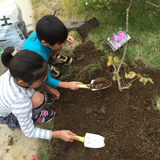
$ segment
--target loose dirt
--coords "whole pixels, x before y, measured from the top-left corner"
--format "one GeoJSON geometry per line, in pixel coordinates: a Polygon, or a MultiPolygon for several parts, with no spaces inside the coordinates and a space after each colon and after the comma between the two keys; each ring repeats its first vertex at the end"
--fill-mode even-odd
{"type": "Polygon", "coordinates": [[[105,89],[105,88],[110,86],[111,85],[111,81],[110,80],[106,80],[106,78],[102,77],[98,78],[96,78],[91,86],[92,89],[105,89]]]}
{"type": "MultiPolygon", "coordinates": [[[[133,82],[133,84],[130,89],[120,92],[117,86],[117,82],[112,82],[112,85],[106,89],[98,91],[93,91],[86,89],[80,89],[76,91],[65,89],[58,89],[62,96],[51,106],[56,112],[56,116],[53,125],[55,130],[68,129],[72,131],[78,135],[83,136],[87,133],[93,133],[101,135],[105,137],[105,147],[100,149],[92,149],[84,147],[83,143],[76,141],[72,143],[68,143],[61,140],[52,140],[52,146],[50,151],[51,155],[50,160],[123,160],[151,160],[160,159],[160,116],[159,111],[155,110],[152,98],[156,95],[160,94],[160,71],[149,70],[144,68],[140,70],[135,69],[128,65],[127,67],[122,67],[121,74],[122,76],[125,71],[134,71],[137,73],[144,73],[154,80],[154,84],[148,83],[145,86],[137,80],[133,82]]],[[[95,48],[93,42],[86,42],[77,47],[74,52],[75,59],[72,65],[82,68],[90,64],[95,64],[102,59],[106,55],[95,48]]],[[[103,68],[102,70],[98,69],[91,75],[85,74],[83,78],[83,83],[90,83],[91,79],[95,79],[98,77],[104,77],[107,79],[111,79],[111,72],[113,72],[113,67],[107,67],[107,62],[101,64],[103,68]]],[[[72,80],[76,77],[76,73],[74,71],[67,80],[72,80]]],[[[118,51],[116,51],[119,55],[123,54],[118,51]]],[[[128,83],[124,78],[123,83],[128,83]]],[[[65,73],[64,66],[62,68],[65,73]]]]}

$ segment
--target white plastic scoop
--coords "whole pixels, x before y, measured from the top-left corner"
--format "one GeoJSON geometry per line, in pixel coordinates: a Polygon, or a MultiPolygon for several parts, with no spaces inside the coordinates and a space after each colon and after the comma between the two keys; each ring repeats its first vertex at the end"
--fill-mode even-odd
{"type": "Polygon", "coordinates": [[[81,88],[91,89],[92,91],[96,91],[105,89],[111,86],[112,82],[110,80],[110,84],[107,86],[103,87],[99,89],[94,88],[92,87],[94,83],[95,79],[94,79],[92,80],[91,80],[90,84],[85,84],[79,85],[78,83],[78,87],[81,88]]]}
{"type": "Polygon", "coordinates": [[[84,146],[90,148],[101,148],[105,146],[105,141],[104,143],[105,138],[102,136],[95,134],[90,133],[86,133],[85,136],[86,137],[77,136],[77,135],[73,137],[75,137],[79,138],[79,142],[80,140],[83,144],[84,142],[84,146]]]}

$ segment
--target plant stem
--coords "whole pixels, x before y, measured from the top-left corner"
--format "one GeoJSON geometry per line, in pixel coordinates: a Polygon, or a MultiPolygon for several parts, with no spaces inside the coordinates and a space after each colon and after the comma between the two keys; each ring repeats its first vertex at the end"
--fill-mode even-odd
{"type": "MultiPolygon", "coordinates": [[[[121,84],[120,79],[118,77],[121,66],[124,60],[124,58],[126,54],[128,43],[129,42],[126,42],[124,52],[120,63],[117,70],[116,74],[118,86],[119,90],[122,91],[124,89],[130,89],[128,88],[132,85],[130,83],[128,86],[122,87],[121,84]]],[[[130,0],[130,2],[129,6],[126,10],[126,31],[128,31],[128,24],[129,26],[128,19],[129,11],[132,4],[132,1],[134,0],[130,0]]]]}
{"type": "Polygon", "coordinates": [[[127,86],[133,82],[134,81],[140,78],[138,78],[138,77],[134,79],[127,84],[127,86]]]}

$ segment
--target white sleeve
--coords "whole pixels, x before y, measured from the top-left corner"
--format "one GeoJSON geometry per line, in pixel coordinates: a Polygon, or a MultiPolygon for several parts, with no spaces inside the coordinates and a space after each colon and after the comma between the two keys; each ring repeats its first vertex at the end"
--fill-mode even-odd
{"type": "Polygon", "coordinates": [[[25,135],[25,136],[29,137],[38,138],[47,139],[51,139],[52,137],[52,131],[50,130],[42,129],[35,127],[32,119],[32,103],[30,99],[31,98],[27,98],[23,99],[17,99],[15,103],[11,105],[12,112],[17,118],[19,122],[20,127],[22,131],[25,135]]]}

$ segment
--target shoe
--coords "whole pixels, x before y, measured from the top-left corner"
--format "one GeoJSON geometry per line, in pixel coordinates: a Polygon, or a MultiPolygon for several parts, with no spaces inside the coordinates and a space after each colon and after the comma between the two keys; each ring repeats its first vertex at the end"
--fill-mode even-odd
{"type": "Polygon", "coordinates": [[[63,75],[58,69],[57,71],[57,68],[52,65],[50,65],[50,72],[52,77],[56,79],[61,79],[63,75]]]}
{"type": "Polygon", "coordinates": [[[45,102],[45,103],[50,104],[54,102],[55,100],[55,99],[52,94],[45,92],[41,92],[42,95],[43,93],[45,100],[44,98],[45,102]]]}
{"type": "Polygon", "coordinates": [[[55,57],[57,58],[54,58],[54,59],[50,57],[49,59],[50,63],[54,65],[54,64],[63,63],[65,65],[70,65],[72,63],[73,59],[72,57],[67,56],[59,54],[55,57]]]}
{"type": "Polygon", "coordinates": [[[49,109],[47,109],[43,108],[39,114],[34,118],[33,119],[34,123],[43,123],[51,121],[54,117],[55,113],[53,110],[49,109]]]}

